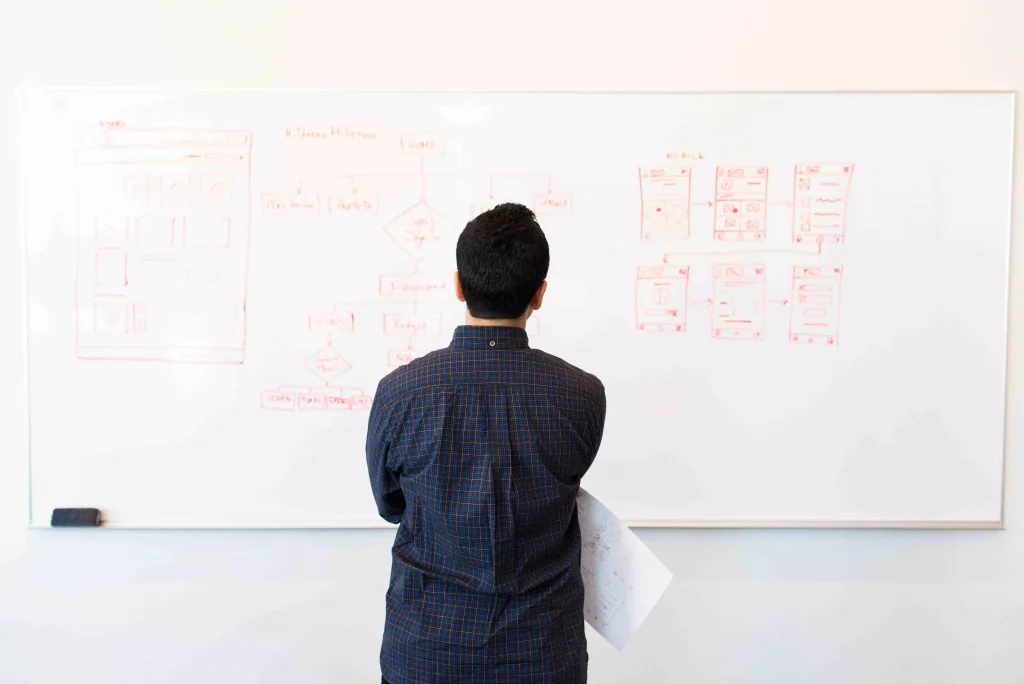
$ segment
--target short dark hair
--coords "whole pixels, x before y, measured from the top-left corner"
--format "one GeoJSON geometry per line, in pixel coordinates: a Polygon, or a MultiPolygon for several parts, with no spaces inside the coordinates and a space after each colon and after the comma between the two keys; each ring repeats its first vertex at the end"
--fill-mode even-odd
{"type": "Polygon", "coordinates": [[[470,315],[480,319],[516,319],[525,312],[532,298],[546,278],[549,265],[549,249],[547,241],[533,211],[521,204],[503,203],[481,214],[467,223],[458,240],[456,250],[456,261],[462,290],[470,315]]]}

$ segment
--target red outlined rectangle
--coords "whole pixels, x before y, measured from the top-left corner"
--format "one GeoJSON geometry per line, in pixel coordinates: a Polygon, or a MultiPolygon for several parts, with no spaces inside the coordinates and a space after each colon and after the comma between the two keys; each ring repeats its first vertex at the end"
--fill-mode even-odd
{"type": "Polygon", "coordinates": [[[379,211],[379,203],[377,195],[360,193],[345,193],[343,194],[329,194],[327,202],[329,215],[334,216],[357,215],[377,215],[379,211]]]}
{"type": "Polygon", "coordinates": [[[387,351],[387,365],[390,367],[396,367],[405,365],[416,359],[421,357],[429,352],[425,350],[403,349],[392,349],[387,351]]]}
{"type": "Polygon", "coordinates": [[[401,137],[401,148],[403,154],[417,156],[437,156],[445,154],[446,135],[444,131],[428,131],[404,134],[401,137]]]}
{"type": "Polygon", "coordinates": [[[129,224],[129,217],[122,215],[104,215],[95,217],[95,239],[98,244],[102,245],[115,246],[124,244],[128,240],[129,224]]]}
{"type": "Polygon", "coordinates": [[[124,179],[124,198],[127,203],[135,209],[139,211],[146,211],[151,208],[152,194],[152,186],[151,179],[145,174],[130,175],[124,179]]]}
{"type": "MultiPolygon", "coordinates": [[[[363,410],[369,408],[371,399],[362,388],[352,387],[325,386],[313,388],[304,388],[294,394],[298,397],[297,403],[300,409],[336,411],[349,411],[355,409],[363,410]],[[303,403],[307,404],[304,408],[303,403]]],[[[278,392],[285,392],[288,388],[281,387],[278,392]]]]}
{"type": "Polygon", "coordinates": [[[180,223],[180,219],[171,216],[160,214],[150,214],[137,217],[136,222],[136,244],[143,249],[165,249],[173,246],[174,242],[176,225],[180,223]]]}
{"type": "Polygon", "coordinates": [[[216,173],[203,173],[200,178],[200,205],[206,209],[223,210],[230,208],[234,202],[234,179],[232,174],[218,172],[216,173]]]}
{"type": "Polygon", "coordinates": [[[94,263],[95,285],[101,288],[123,288],[127,286],[127,254],[124,250],[116,248],[102,248],[96,250],[94,263]]]}
{"type": "Polygon", "coordinates": [[[176,149],[192,147],[251,147],[251,132],[242,130],[174,129],[176,128],[105,128],[101,135],[85,139],[85,146],[95,145],[107,148],[147,148],[154,149],[171,148],[176,149]]]}
{"type": "Polygon", "coordinates": [[[327,410],[351,410],[352,408],[351,399],[343,396],[325,395],[325,404],[327,410]]]}
{"type": "Polygon", "coordinates": [[[312,332],[354,332],[355,328],[355,317],[353,312],[337,312],[326,314],[310,314],[308,319],[309,323],[309,330],[312,332]]]}
{"type": "Polygon", "coordinates": [[[300,193],[262,193],[262,206],[264,216],[293,216],[314,217],[320,215],[320,199],[318,194],[300,193]]]}
{"type": "Polygon", "coordinates": [[[640,168],[641,210],[641,241],[678,238],[689,238],[691,233],[690,217],[692,172],[689,167],[644,167],[640,168]]]}
{"type": "Polygon", "coordinates": [[[159,292],[152,292],[153,298],[144,303],[145,311],[146,331],[152,338],[170,347],[198,347],[206,345],[215,349],[230,349],[239,339],[244,321],[244,312],[234,305],[215,299],[188,298],[175,301],[164,299],[159,292]]]}
{"type": "Polygon", "coordinates": [[[711,336],[716,339],[758,341],[763,339],[765,324],[766,292],[766,270],[764,264],[720,264],[713,268],[713,287],[711,336]]]}
{"type": "Polygon", "coordinates": [[[384,318],[384,335],[399,335],[409,337],[425,337],[434,338],[440,335],[442,320],[442,314],[430,314],[385,313],[384,318]]]}
{"type": "Polygon", "coordinates": [[[789,340],[794,343],[834,346],[839,344],[840,310],[843,266],[803,266],[794,268],[789,340]]]}
{"type": "Polygon", "coordinates": [[[180,211],[190,206],[192,200],[191,183],[191,176],[184,172],[163,174],[161,178],[161,204],[164,211],[180,211]]]}
{"type": "Polygon", "coordinates": [[[140,302],[137,302],[132,305],[132,331],[136,334],[145,334],[148,330],[148,315],[146,305],[140,302]]]}
{"type": "Polygon", "coordinates": [[[264,390],[261,395],[261,408],[268,410],[285,411],[294,411],[297,405],[299,395],[293,392],[278,390],[264,390]]]}
{"type": "Polygon", "coordinates": [[[716,186],[714,208],[714,239],[720,241],[762,241],[766,240],[768,193],[768,168],[761,166],[740,166],[736,167],[717,167],[716,172],[716,186]]]}
{"type": "Polygon", "coordinates": [[[414,274],[396,274],[394,275],[380,275],[379,280],[379,293],[383,296],[407,296],[422,297],[446,292],[449,282],[445,277],[414,274]]]}
{"type": "Polygon", "coordinates": [[[311,393],[309,394],[299,394],[297,400],[297,408],[302,411],[311,410],[326,410],[326,396],[321,394],[311,393]]]}
{"type": "Polygon", "coordinates": [[[115,335],[120,336],[129,334],[129,303],[121,300],[97,300],[93,306],[93,331],[98,335],[104,336],[115,335]]]}
{"type": "Polygon", "coordinates": [[[571,193],[548,193],[546,194],[539,194],[534,196],[534,210],[537,215],[565,215],[572,214],[573,210],[572,196],[571,193]]]}
{"type": "Polygon", "coordinates": [[[231,244],[231,218],[222,216],[195,216],[185,219],[183,223],[184,245],[188,248],[217,249],[228,249],[231,244]]]}
{"type": "Polygon", "coordinates": [[[635,324],[637,330],[647,332],[686,332],[689,272],[689,266],[679,266],[659,265],[638,268],[635,285],[635,324]]]}
{"type": "Polygon", "coordinates": [[[845,243],[849,191],[854,168],[852,163],[836,164],[803,164],[795,166],[794,183],[794,195],[793,242],[845,243]]]}

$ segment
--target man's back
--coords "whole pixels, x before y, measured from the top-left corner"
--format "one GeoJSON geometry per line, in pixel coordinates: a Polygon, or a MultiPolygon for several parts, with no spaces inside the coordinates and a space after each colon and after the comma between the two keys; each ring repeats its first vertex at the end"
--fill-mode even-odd
{"type": "Polygon", "coordinates": [[[597,379],[552,356],[529,348],[525,330],[499,326],[464,326],[457,329],[451,345],[392,373],[381,381],[371,413],[367,449],[371,481],[382,517],[400,523],[393,550],[393,565],[381,662],[384,676],[393,684],[463,682],[577,683],[586,681],[586,646],[583,624],[583,588],[579,565],[580,537],[575,505],[580,479],[594,460],[602,436],[605,413],[604,388],[597,379]]]}

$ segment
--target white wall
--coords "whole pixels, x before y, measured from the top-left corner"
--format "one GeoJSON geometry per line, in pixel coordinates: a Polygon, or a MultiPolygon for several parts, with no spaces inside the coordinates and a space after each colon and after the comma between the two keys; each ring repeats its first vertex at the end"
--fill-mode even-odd
{"type": "MultiPolygon", "coordinates": [[[[1024,4],[1017,0],[705,0],[586,2],[539,0],[493,3],[476,0],[305,2],[277,0],[67,0],[1,0],[0,19],[0,51],[0,90],[21,82],[56,84],[394,89],[734,90],[739,89],[1024,89],[1024,4]]],[[[11,102],[0,106],[0,493],[0,683],[58,684],[375,682],[390,536],[379,531],[207,532],[25,531],[26,489],[19,240],[13,210],[11,102]]],[[[1012,314],[1006,531],[994,532],[648,531],[641,534],[677,577],[634,643],[621,655],[592,638],[591,682],[606,682],[969,683],[1024,683],[1024,526],[1022,449],[1022,314],[1012,314]]],[[[1015,228],[1020,231],[1024,171],[1018,154],[1015,228]]],[[[1021,248],[1014,248],[1014,301],[1020,301],[1021,248]]],[[[671,496],[670,484],[651,496],[671,496]]]]}

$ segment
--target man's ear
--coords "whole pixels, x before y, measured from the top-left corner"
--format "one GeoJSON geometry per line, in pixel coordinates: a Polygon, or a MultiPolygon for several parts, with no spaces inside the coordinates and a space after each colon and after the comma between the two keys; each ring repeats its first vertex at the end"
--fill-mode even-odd
{"type": "Polygon", "coordinates": [[[455,295],[458,301],[463,303],[466,301],[462,289],[458,271],[456,271],[453,278],[455,295]]]}
{"type": "Polygon", "coordinates": [[[546,280],[543,281],[531,300],[530,305],[531,309],[538,310],[541,308],[546,291],[547,284],[546,280]]]}

